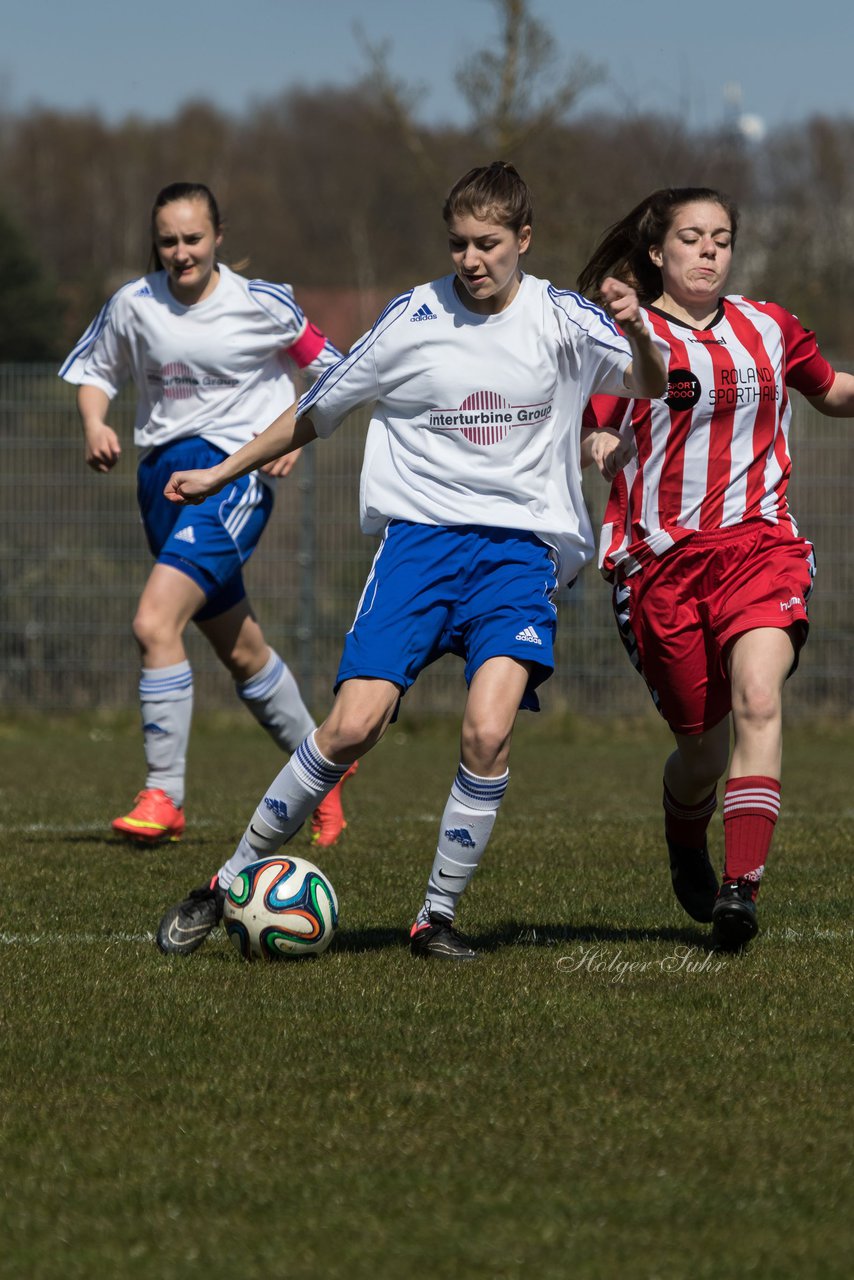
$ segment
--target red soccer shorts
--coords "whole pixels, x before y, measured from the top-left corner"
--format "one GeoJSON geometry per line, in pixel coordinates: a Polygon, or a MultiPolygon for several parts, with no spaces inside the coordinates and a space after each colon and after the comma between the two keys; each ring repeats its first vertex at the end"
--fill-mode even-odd
{"type": "Polygon", "coordinates": [[[728,647],[741,633],[768,627],[790,629],[796,657],[808,631],[807,604],[816,570],[813,545],[782,527],[758,521],[691,536],[663,557],[617,584],[612,599],[622,640],[631,660],[646,681],[656,706],[676,734],[696,734],[712,728],[731,711],[731,692],[726,660],[728,647]]]}

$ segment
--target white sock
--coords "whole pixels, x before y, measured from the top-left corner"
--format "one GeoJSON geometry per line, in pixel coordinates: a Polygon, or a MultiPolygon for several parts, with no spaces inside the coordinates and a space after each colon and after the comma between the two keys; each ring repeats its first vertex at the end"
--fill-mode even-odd
{"type": "Polygon", "coordinates": [[[139,695],[147,769],[146,788],[162,789],[179,808],[184,804],[186,760],[193,706],[193,676],[189,661],[185,661],[163,668],[142,668],[139,685],[139,695]]]}
{"type": "Polygon", "coordinates": [[[247,681],[235,684],[236,692],[251,713],[284,752],[293,753],[297,747],[316,726],[313,718],[304,704],[296,681],[290,669],[277,653],[273,650],[263,668],[247,681]]]}
{"type": "Polygon", "coordinates": [[[490,837],[509,778],[509,770],[497,778],[480,778],[460,763],[442,818],[436,855],[428,882],[426,898],[417,918],[418,923],[427,923],[431,912],[453,920],[459,898],[473,877],[490,837]]]}
{"type": "Polygon", "coordinates": [[[235,851],[218,873],[219,884],[227,890],[237,874],[250,863],[272,855],[298,831],[320,802],[346,773],[349,765],[338,765],[325,759],[315,745],[315,733],[313,730],[300,745],[272,783],[254,814],[235,851]]]}

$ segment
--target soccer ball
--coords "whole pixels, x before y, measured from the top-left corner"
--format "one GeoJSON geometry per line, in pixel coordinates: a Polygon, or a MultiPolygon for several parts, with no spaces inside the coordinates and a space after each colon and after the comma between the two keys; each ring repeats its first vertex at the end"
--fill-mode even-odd
{"type": "Polygon", "coordinates": [[[334,888],[318,867],[300,857],[278,856],[251,863],[237,875],[228,890],[223,909],[223,924],[232,943],[246,959],[263,958],[269,960],[321,954],[330,945],[338,923],[338,902],[334,888]]]}

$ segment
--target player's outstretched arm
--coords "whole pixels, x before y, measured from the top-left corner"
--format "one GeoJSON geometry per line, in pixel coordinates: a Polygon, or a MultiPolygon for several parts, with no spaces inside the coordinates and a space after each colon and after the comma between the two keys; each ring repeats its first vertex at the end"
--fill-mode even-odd
{"type": "Polygon", "coordinates": [[[163,493],[170,501],[183,504],[198,504],[219,491],[228,483],[282,456],[301,448],[317,437],[309,418],[296,419],[296,405],[292,405],[265,430],[237,451],[212,468],[172,473],[163,493]]]}
{"type": "Polygon", "coordinates": [[[627,395],[644,399],[657,397],[665,391],[667,378],[663,359],[641,317],[639,304],[636,292],[632,287],[613,277],[607,277],[602,283],[600,291],[602,299],[608,312],[624,333],[632,350],[632,362],[626,371],[624,379],[627,395]]]}

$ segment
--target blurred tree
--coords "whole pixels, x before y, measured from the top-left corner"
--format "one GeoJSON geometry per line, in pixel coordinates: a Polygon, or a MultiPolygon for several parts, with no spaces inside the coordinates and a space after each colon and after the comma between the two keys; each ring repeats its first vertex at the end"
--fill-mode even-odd
{"type": "MultiPolygon", "coordinates": [[[[512,159],[532,137],[561,123],[586,90],[605,79],[604,70],[584,57],[576,57],[565,70],[560,68],[556,42],[546,27],[530,14],[529,0],[489,0],[497,10],[501,26],[497,44],[474,53],[460,65],[454,79],[471,112],[472,122],[467,131],[469,140],[493,158],[512,159]]],[[[389,69],[390,41],[371,43],[357,24],[356,35],[370,64],[370,80],[417,165],[426,176],[435,180],[440,173],[433,150],[413,116],[411,104],[422,97],[418,87],[395,78],[389,69]]]]}
{"type": "Polygon", "coordinates": [[[61,326],[61,307],[53,284],[19,226],[0,207],[0,358],[4,362],[24,362],[51,359],[58,355],[61,326]]]}
{"type": "Polygon", "coordinates": [[[455,77],[458,88],[471,109],[475,132],[491,152],[502,158],[512,157],[535,134],[562,121],[587,89],[601,82],[605,77],[604,70],[582,56],[574,58],[568,70],[560,70],[556,42],[548,29],[531,15],[528,0],[491,0],[499,12],[502,26],[498,48],[478,51],[460,66],[455,77]]]}
{"type": "Polygon", "coordinates": [[[824,350],[850,362],[854,348],[854,121],[818,118],[771,135],[764,151],[761,190],[755,213],[759,233],[754,273],[756,296],[773,298],[797,313],[805,325],[816,331],[824,350]]]}
{"type": "Polygon", "coordinates": [[[529,269],[569,287],[601,233],[655,186],[704,184],[722,187],[744,211],[732,287],[751,296],[779,299],[818,332],[825,350],[846,353],[854,341],[854,120],[813,120],[769,135],[760,147],[725,125],[703,133],[689,129],[681,116],[579,115],[579,102],[602,73],[581,61],[561,68],[551,34],[531,16],[529,0],[488,0],[500,20],[489,47],[466,58],[457,74],[474,123],[431,127],[417,121],[412,104],[424,99],[417,84],[397,82],[388,71],[388,46],[363,44],[370,66],[365,78],[346,88],[305,87],[257,104],[241,118],[229,117],[205,101],[187,104],[169,121],[129,120],[110,126],[96,116],[35,110],[17,118],[0,112],[0,188],[7,211],[32,244],[41,271],[57,280],[65,318],[61,349],[69,348],[111,291],[146,268],[150,209],[158,189],[175,180],[204,181],[214,189],[226,219],[225,259],[256,275],[316,291],[365,291],[373,318],[375,301],[448,269],[441,205],[450,184],[469,167],[503,156],[517,164],[534,191],[535,233],[529,269]]]}

